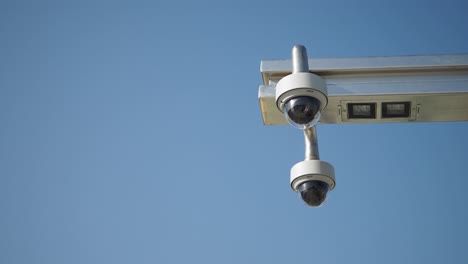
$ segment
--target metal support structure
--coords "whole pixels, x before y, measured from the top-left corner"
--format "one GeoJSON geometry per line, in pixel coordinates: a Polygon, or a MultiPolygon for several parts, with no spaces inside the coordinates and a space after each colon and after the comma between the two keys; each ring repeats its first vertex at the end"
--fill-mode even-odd
{"type": "Polygon", "coordinates": [[[305,148],[305,160],[320,160],[319,154],[318,143],[316,128],[317,127],[313,126],[305,129],[304,128],[305,148]]]}
{"type": "Polygon", "coordinates": [[[456,55],[381,57],[355,58],[309,59],[305,62],[302,58],[307,55],[299,49],[294,48],[293,53],[293,60],[270,60],[261,62],[261,71],[263,82],[259,89],[259,99],[264,125],[283,125],[288,124],[275,102],[276,85],[279,80],[294,71],[301,71],[310,65],[309,71],[325,80],[328,91],[328,105],[321,113],[321,124],[383,123],[400,122],[429,122],[452,121],[468,121],[468,54],[456,55]],[[389,102],[406,102],[410,107],[408,117],[389,118],[383,114],[384,105],[389,102]],[[375,107],[375,118],[352,118],[349,113],[349,106],[357,103],[372,103],[375,107]]]}
{"type": "MultiPolygon", "coordinates": [[[[319,154],[318,145],[317,134],[315,126],[312,126],[304,129],[305,147],[305,160],[319,160],[319,154]]],[[[306,48],[302,45],[295,45],[292,50],[292,74],[304,72],[305,73],[309,72],[308,58],[306,48]]]]}
{"type": "Polygon", "coordinates": [[[300,45],[295,45],[292,50],[292,73],[305,72],[309,72],[308,58],[306,50],[304,46],[300,45]]]}

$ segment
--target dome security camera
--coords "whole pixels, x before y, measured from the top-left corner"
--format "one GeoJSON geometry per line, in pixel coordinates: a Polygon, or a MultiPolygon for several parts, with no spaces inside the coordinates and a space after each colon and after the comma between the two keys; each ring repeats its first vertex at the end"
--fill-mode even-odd
{"type": "Polygon", "coordinates": [[[294,127],[302,129],[316,124],[320,117],[320,113],[326,106],[328,102],[327,97],[327,90],[325,82],[318,76],[307,72],[295,72],[281,79],[276,86],[276,104],[279,110],[284,113],[287,120],[294,127]]]}
{"type": "Polygon", "coordinates": [[[328,192],[334,189],[336,183],[335,182],[334,170],[333,166],[326,162],[318,160],[305,160],[294,165],[291,170],[290,183],[292,189],[300,194],[300,196],[307,205],[314,207],[320,206],[325,202],[328,192]]]}
{"type": "Polygon", "coordinates": [[[309,72],[308,61],[305,47],[300,45],[293,46],[293,72],[279,81],[276,86],[276,104],[279,110],[284,113],[285,117],[292,126],[302,129],[316,125],[320,118],[320,111],[326,107],[328,102],[327,95],[327,87],[325,81],[320,77],[309,72]]]}
{"type": "Polygon", "coordinates": [[[320,112],[326,107],[328,102],[327,95],[327,87],[325,81],[318,76],[309,72],[308,61],[305,47],[301,45],[297,45],[293,47],[292,54],[293,72],[279,81],[276,86],[276,104],[279,110],[284,113],[285,117],[292,126],[304,130],[306,150],[305,160],[294,165],[291,170],[290,183],[292,189],[300,194],[300,196],[307,205],[314,207],[320,206],[325,202],[328,191],[332,190],[335,186],[335,178],[333,166],[326,162],[319,160],[318,145],[315,125],[319,122],[320,116],[320,112]]]}

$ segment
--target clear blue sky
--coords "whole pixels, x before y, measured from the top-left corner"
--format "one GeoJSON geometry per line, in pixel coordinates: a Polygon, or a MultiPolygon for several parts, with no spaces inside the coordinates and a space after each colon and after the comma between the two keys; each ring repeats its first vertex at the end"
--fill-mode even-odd
{"type": "Polygon", "coordinates": [[[294,44],[304,44],[308,49],[309,56],[319,58],[468,53],[468,5],[466,1],[210,1],[0,1],[0,263],[269,263],[468,263],[468,172],[468,123],[433,123],[378,125],[323,125],[318,128],[321,158],[334,164],[338,183],[323,208],[307,208],[289,186],[289,171],[292,165],[303,159],[303,135],[290,126],[263,127],[256,91],[261,81],[259,67],[261,59],[287,59],[294,44]]]}

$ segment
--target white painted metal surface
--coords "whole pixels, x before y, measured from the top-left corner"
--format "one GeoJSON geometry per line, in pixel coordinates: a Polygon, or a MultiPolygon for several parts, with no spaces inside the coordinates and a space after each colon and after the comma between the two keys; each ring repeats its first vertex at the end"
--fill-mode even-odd
{"type": "MultiPolygon", "coordinates": [[[[356,58],[316,59],[308,59],[310,71],[324,79],[328,89],[328,106],[322,111],[321,124],[408,122],[468,121],[468,54],[456,55],[382,57],[356,58]],[[382,102],[410,102],[410,113],[408,117],[402,118],[382,118],[382,102]],[[350,118],[347,111],[349,103],[376,103],[376,117],[371,119],[350,118]]],[[[263,82],[259,89],[259,98],[264,124],[269,125],[283,125],[287,123],[283,115],[278,109],[275,103],[276,84],[279,80],[292,72],[291,60],[261,61],[261,71],[263,82]]]]}

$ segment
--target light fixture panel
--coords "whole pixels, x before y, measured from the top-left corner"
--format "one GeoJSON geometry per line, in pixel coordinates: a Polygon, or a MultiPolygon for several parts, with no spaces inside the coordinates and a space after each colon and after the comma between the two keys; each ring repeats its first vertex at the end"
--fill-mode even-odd
{"type": "Polygon", "coordinates": [[[382,105],[382,118],[406,118],[410,116],[411,103],[409,102],[383,102],[382,105]]]}
{"type": "Polygon", "coordinates": [[[375,119],[376,117],[376,103],[349,103],[347,104],[348,112],[348,119],[358,119],[362,118],[369,119],[375,119]]]}

